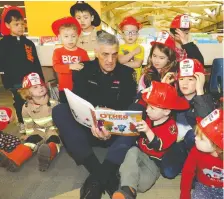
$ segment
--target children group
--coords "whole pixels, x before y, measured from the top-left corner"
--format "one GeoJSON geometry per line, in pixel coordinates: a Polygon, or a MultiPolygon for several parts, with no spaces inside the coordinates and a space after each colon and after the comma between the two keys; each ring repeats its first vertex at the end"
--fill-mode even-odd
{"type": "MultiPolygon", "coordinates": [[[[125,44],[120,45],[117,56],[118,62],[133,69],[133,77],[137,84],[136,93],[136,98],[130,106],[129,110],[143,110],[143,120],[139,123],[137,128],[141,135],[136,140],[137,144],[129,149],[119,170],[120,178],[117,190],[109,196],[113,199],[135,199],[138,192],[146,192],[153,186],[160,175],[172,179],[181,174],[180,199],[201,198],[208,199],[223,198],[223,114],[222,105],[218,106],[210,94],[204,92],[205,78],[204,59],[198,48],[193,42],[189,42],[190,21],[188,15],[178,15],[172,21],[170,27],[170,33],[166,31],[159,32],[157,39],[151,43],[151,48],[148,59],[148,65],[142,69],[144,54],[144,48],[136,43],[142,25],[135,18],[130,16],[123,19],[119,25],[125,44]]],[[[2,132],[13,118],[12,110],[6,107],[0,107],[0,166],[10,171],[17,171],[23,163],[37,153],[39,171],[46,171],[49,167],[51,162],[61,150],[62,142],[52,118],[52,109],[60,103],[68,103],[64,92],[65,88],[72,90],[75,83],[72,72],[82,70],[84,66],[83,62],[97,59],[98,55],[94,53],[97,43],[97,33],[96,28],[101,22],[99,15],[88,3],[78,2],[70,8],[71,17],[60,18],[52,23],[52,30],[64,46],[55,49],[52,57],[53,67],[57,75],[60,102],[54,100],[49,97],[43,74],[34,44],[24,36],[24,13],[20,8],[12,6],[6,6],[2,14],[1,23],[1,32],[4,36],[0,43],[0,70],[4,87],[12,92],[18,122],[20,129],[20,133],[24,134],[22,142],[18,137],[2,132]]]]}

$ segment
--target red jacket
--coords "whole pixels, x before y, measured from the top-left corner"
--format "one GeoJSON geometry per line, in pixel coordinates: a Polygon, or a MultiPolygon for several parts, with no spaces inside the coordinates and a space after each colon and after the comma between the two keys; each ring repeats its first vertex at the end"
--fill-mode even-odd
{"type": "MultiPolygon", "coordinates": [[[[152,121],[147,116],[145,121],[151,129],[155,135],[154,139],[150,142],[149,141],[146,136],[140,136],[138,140],[138,146],[143,152],[147,154],[152,158],[154,158],[160,160],[164,154],[171,145],[176,142],[177,138],[177,128],[175,120],[171,117],[170,117],[163,123],[159,125],[155,126],[152,125],[152,121]]],[[[137,102],[137,103],[142,105],[146,107],[147,104],[141,99],[137,102]]]]}
{"type": "Polygon", "coordinates": [[[77,47],[77,49],[73,51],[69,51],[63,47],[61,48],[59,48],[55,49],[53,56],[53,67],[55,71],[58,75],[59,89],[61,91],[63,91],[64,88],[69,88],[67,89],[72,90],[73,86],[72,75],[72,70],[69,69],[69,64],[82,62],[87,61],[89,61],[89,58],[86,51],[82,49],[77,47]]]}
{"type": "Polygon", "coordinates": [[[191,192],[192,182],[195,175],[196,175],[198,182],[210,187],[223,188],[223,177],[224,175],[223,162],[224,161],[219,158],[213,156],[207,153],[201,152],[195,147],[190,151],[190,152],[186,161],[184,167],[182,171],[181,186],[181,192],[180,199],[191,199],[191,192]]]}

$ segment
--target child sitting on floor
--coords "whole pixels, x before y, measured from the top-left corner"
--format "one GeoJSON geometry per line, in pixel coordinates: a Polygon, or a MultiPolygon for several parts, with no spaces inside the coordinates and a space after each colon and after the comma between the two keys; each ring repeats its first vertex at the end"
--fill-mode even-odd
{"type": "Polygon", "coordinates": [[[195,141],[196,147],[192,148],[186,161],[182,172],[181,187],[181,192],[180,199],[223,199],[223,177],[224,173],[223,164],[223,110],[219,109],[215,109],[215,110],[203,119],[201,118],[197,118],[197,122],[196,135],[195,141]],[[196,176],[197,181],[193,192],[191,196],[192,180],[196,176]]]}
{"type": "MultiPolygon", "coordinates": [[[[57,129],[53,123],[52,116],[52,111],[53,107],[59,103],[57,101],[50,99],[48,95],[46,86],[37,73],[31,73],[23,78],[22,89],[18,90],[21,96],[26,102],[23,107],[22,114],[25,126],[25,129],[27,137],[24,144],[26,146],[29,148],[30,158],[33,153],[37,151],[39,164],[39,171],[46,171],[48,168],[51,162],[56,156],[60,151],[61,143],[60,139],[58,135],[57,129]]],[[[24,154],[22,151],[18,151],[18,156],[22,156],[24,154]]]]}
{"type": "Polygon", "coordinates": [[[125,159],[120,168],[121,184],[121,189],[114,193],[112,199],[136,199],[137,195],[137,191],[144,192],[148,190],[156,181],[159,177],[160,173],[160,163],[163,156],[173,143],[176,142],[177,136],[177,128],[176,123],[171,114],[171,110],[182,110],[190,108],[187,100],[178,96],[177,92],[174,87],[170,86],[169,84],[153,81],[151,86],[143,91],[142,98],[137,101],[136,104],[140,104],[148,108],[146,111],[148,116],[138,124],[137,129],[141,134],[138,140],[138,147],[136,146],[132,147],[127,153],[125,159]]]}

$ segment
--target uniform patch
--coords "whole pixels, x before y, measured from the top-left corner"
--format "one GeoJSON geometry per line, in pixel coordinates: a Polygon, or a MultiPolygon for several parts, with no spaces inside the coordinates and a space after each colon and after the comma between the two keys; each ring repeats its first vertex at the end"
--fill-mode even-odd
{"type": "Polygon", "coordinates": [[[175,125],[173,125],[169,127],[169,130],[171,134],[176,134],[177,133],[177,129],[175,125]]]}

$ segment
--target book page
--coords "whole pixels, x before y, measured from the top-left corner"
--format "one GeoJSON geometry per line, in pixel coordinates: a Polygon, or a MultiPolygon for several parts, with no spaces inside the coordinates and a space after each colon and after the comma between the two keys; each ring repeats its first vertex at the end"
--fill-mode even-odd
{"type": "Polygon", "coordinates": [[[98,108],[95,112],[97,123],[98,128],[100,129],[104,126],[106,130],[110,132],[112,134],[127,136],[138,136],[139,134],[136,128],[138,122],[142,121],[142,111],[122,111],[106,110],[102,110],[104,109],[98,110],[98,108]]]}
{"type": "Polygon", "coordinates": [[[85,126],[90,128],[95,124],[94,119],[95,121],[95,110],[92,104],[75,94],[69,90],[68,89],[64,89],[69,105],[72,113],[76,121],[85,126]]]}

